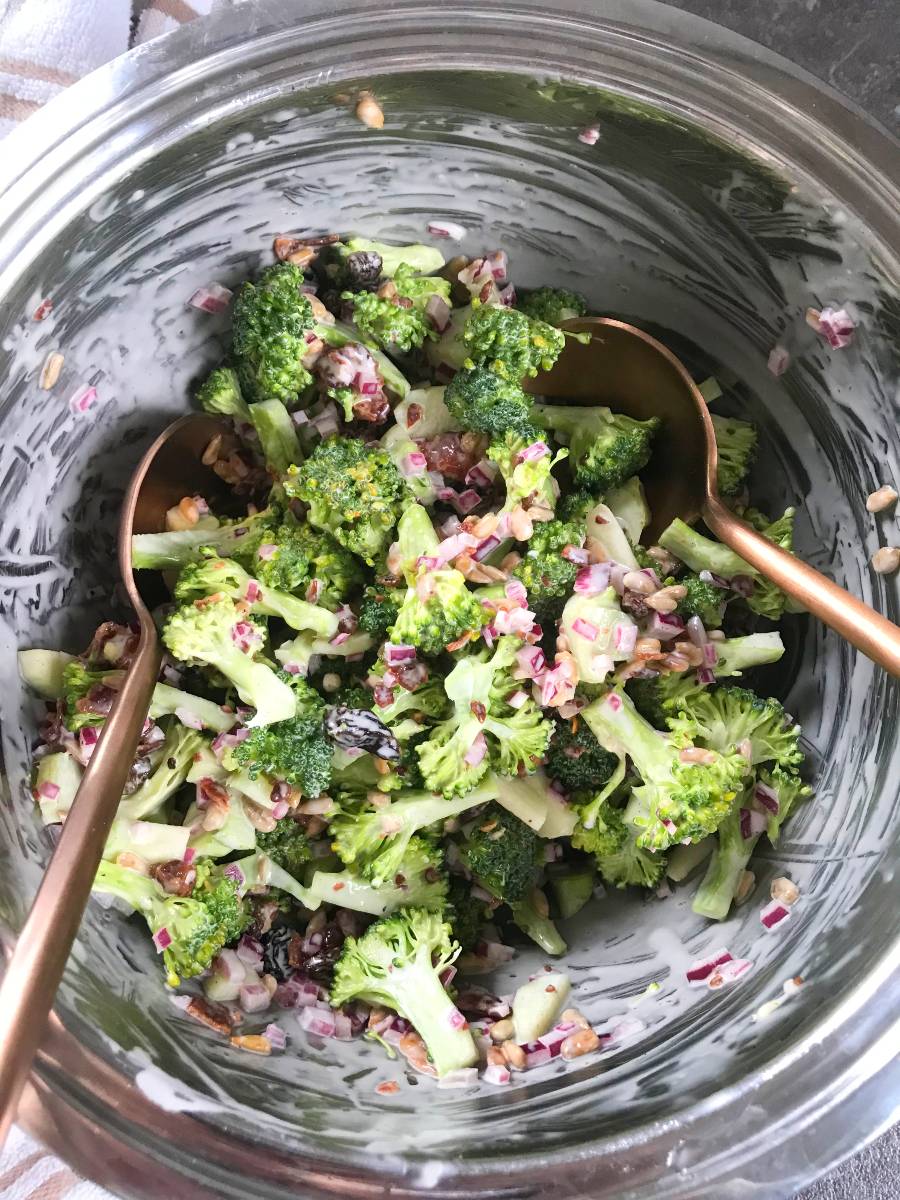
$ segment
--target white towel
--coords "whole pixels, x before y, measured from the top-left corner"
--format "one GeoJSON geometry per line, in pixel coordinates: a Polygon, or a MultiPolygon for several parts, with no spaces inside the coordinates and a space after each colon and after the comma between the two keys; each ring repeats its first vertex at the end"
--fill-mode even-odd
{"type": "Polygon", "coordinates": [[[229,0],[0,0],[0,137],[60,91],[129,48],[177,28],[181,24],[210,12],[212,8],[229,0]]]}

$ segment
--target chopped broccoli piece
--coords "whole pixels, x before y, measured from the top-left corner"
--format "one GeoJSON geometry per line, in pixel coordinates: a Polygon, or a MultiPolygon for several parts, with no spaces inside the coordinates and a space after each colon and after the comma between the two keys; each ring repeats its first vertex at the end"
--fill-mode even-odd
{"type": "Polygon", "coordinates": [[[83,773],[82,767],[66,751],[43,755],[37,762],[34,783],[34,795],[39,805],[42,819],[45,825],[55,824],[63,821],[71,807],[81,782],[83,773]]]}
{"type": "Polygon", "coordinates": [[[294,692],[269,666],[253,660],[263,646],[263,636],[259,628],[241,614],[232,599],[208,597],[193,604],[183,604],[168,617],[162,632],[163,641],[174,657],[188,663],[207,665],[223,675],[236,689],[242,701],[257,710],[251,725],[263,725],[288,719],[295,714],[296,704],[294,692]]]}
{"type": "Polygon", "coordinates": [[[315,324],[311,303],[301,290],[304,282],[303,270],[293,264],[279,263],[265,269],[256,283],[245,282],[238,291],[233,304],[233,348],[241,387],[250,400],[280,399],[287,407],[296,407],[300,397],[312,384],[312,377],[302,361],[308,350],[306,336],[315,324]]]}
{"type": "Polygon", "coordinates": [[[764,769],[759,772],[759,781],[773,791],[777,796],[779,805],[777,814],[770,815],[767,828],[767,836],[774,846],[779,838],[782,826],[789,816],[798,802],[811,796],[812,790],[799,776],[776,765],[772,770],[764,769]]]}
{"type": "Polygon", "coordinates": [[[720,628],[723,619],[728,595],[725,590],[711,582],[707,582],[694,573],[687,573],[676,579],[666,580],[666,584],[677,583],[685,587],[688,594],[678,603],[677,612],[685,621],[696,615],[707,628],[720,628]]]}
{"type": "Polygon", "coordinates": [[[377,255],[380,259],[380,274],[386,277],[394,277],[405,265],[410,271],[423,275],[430,275],[440,270],[444,264],[443,254],[435,248],[419,244],[402,245],[398,246],[355,236],[345,242],[347,255],[362,254],[377,255]]]}
{"type": "Polygon", "coordinates": [[[568,793],[599,789],[611,778],[618,764],[618,759],[599,744],[590,727],[580,716],[576,715],[570,721],[559,719],[554,722],[554,730],[545,756],[545,771],[568,793]]]}
{"type": "Polygon", "coordinates": [[[553,455],[548,451],[535,459],[524,454],[528,447],[539,440],[533,430],[531,435],[509,434],[492,442],[487,451],[487,457],[498,465],[506,487],[506,498],[502,512],[510,512],[519,505],[537,503],[552,510],[555,506],[558,493],[558,486],[551,473],[552,468],[568,456],[568,451],[562,449],[553,455]]]}
{"type": "Polygon", "coordinates": [[[587,707],[582,714],[602,746],[620,757],[630,757],[643,782],[634,789],[625,813],[625,820],[639,829],[636,842],[639,847],[658,851],[680,841],[697,841],[714,831],[727,814],[748,770],[747,760],[737,753],[723,755],[706,750],[709,761],[697,762],[685,758],[690,749],[684,742],[658,732],[639,715],[632,702],[623,692],[615,690],[587,707]]]}
{"type": "Polygon", "coordinates": [[[579,569],[578,565],[563,556],[562,551],[568,546],[579,547],[584,539],[583,529],[576,524],[555,519],[536,525],[524,556],[512,573],[525,587],[528,594],[528,605],[535,613],[539,624],[545,627],[560,619],[566,599],[571,593],[579,569]]]}
{"type": "Polygon", "coordinates": [[[752,465],[756,452],[758,437],[755,427],[749,422],[711,414],[718,450],[718,465],[717,480],[720,493],[725,496],[733,496],[741,490],[752,465]]]}
{"type": "Polygon", "coordinates": [[[716,843],[705,874],[692,902],[692,910],[699,915],[714,920],[723,920],[727,917],[743,872],[746,868],[758,840],[759,834],[752,834],[745,839],[742,829],[742,808],[749,808],[751,796],[743,791],[735,801],[729,813],[718,828],[716,843]]]}
{"type": "Polygon", "coordinates": [[[195,756],[206,744],[200,734],[177,724],[173,724],[166,734],[156,768],[131,795],[120,801],[117,814],[120,819],[139,820],[158,813],[169,798],[174,795],[186,780],[195,756]]]}
{"type": "Polygon", "coordinates": [[[484,366],[507,379],[518,382],[524,377],[537,375],[538,370],[551,370],[565,344],[565,335],[553,326],[539,320],[533,320],[521,311],[497,305],[483,305],[473,300],[472,310],[461,335],[468,350],[467,367],[484,366]]]}
{"type": "Polygon", "coordinates": [[[337,872],[315,872],[308,889],[312,897],[319,897],[322,902],[376,916],[385,916],[401,908],[415,907],[442,913],[447,905],[447,879],[443,872],[442,858],[439,851],[423,838],[414,837],[407,847],[406,853],[393,879],[383,882],[377,886],[348,870],[337,872]]]}
{"type": "Polygon", "coordinates": [[[587,311],[587,303],[583,296],[569,289],[548,287],[540,287],[529,291],[517,302],[517,308],[531,318],[552,325],[557,326],[568,320],[585,315],[587,311]]]}
{"type": "Polygon", "coordinates": [[[400,599],[396,589],[388,590],[371,586],[367,588],[359,609],[359,628],[377,640],[385,638],[389,629],[396,621],[400,606],[400,599]]]}
{"type": "Polygon", "coordinates": [[[372,649],[375,643],[368,633],[357,631],[339,645],[321,638],[310,632],[298,634],[294,639],[283,643],[275,650],[275,657],[289,674],[305,676],[309,673],[311,659],[319,657],[328,657],[346,659],[363,654],[372,649]]]}
{"type": "Polygon", "coordinates": [[[277,525],[279,518],[272,510],[267,509],[257,514],[234,521],[221,523],[217,529],[197,528],[153,534],[137,534],[132,537],[132,565],[134,569],[173,570],[197,559],[205,550],[210,549],[222,556],[236,559],[244,563],[255,555],[260,544],[268,540],[277,525]]]}
{"type": "Polygon", "coordinates": [[[264,587],[235,561],[210,556],[186,565],[181,571],[174,589],[175,600],[185,604],[223,596],[246,605],[254,616],[279,617],[295,630],[309,630],[321,637],[332,638],[338,631],[338,618],[329,610],[273,588],[264,587]]]}
{"type": "Polygon", "coordinates": [[[799,747],[800,726],[794,723],[778,700],[760,697],[748,689],[731,686],[697,689],[672,705],[678,710],[668,718],[669,729],[686,743],[698,744],[726,755],[744,743],[748,743],[750,764],[773,763],[788,772],[796,771],[803,762],[803,755],[799,747]]]}
{"type": "Polygon", "coordinates": [[[529,826],[505,809],[493,802],[478,818],[459,848],[462,860],[479,883],[501,901],[511,904],[524,900],[536,883],[539,865],[543,860],[543,851],[539,837],[529,826]]]}
{"type": "Polygon", "coordinates": [[[191,722],[199,722],[202,727],[217,732],[226,732],[234,726],[236,719],[234,713],[226,712],[221,705],[166,684],[159,683],[155,686],[149,712],[150,718],[154,720],[166,715],[173,715],[184,724],[195,727],[191,722]]]}
{"type": "Polygon", "coordinates": [[[392,1009],[411,1022],[424,1041],[438,1077],[474,1065],[479,1057],[472,1036],[440,982],[440,976],[456,958],[460,948],[452,940],[452,929],[440,916],[420,908],[407,908],[375,923],[359,938],[347,938],[335,969],[330,1002],[337,1007],[358,999],[392,1009]]]}
{"type": "Polygon", "coordinates": [[[420,570],[415,583],[408,587],[390,632],[391,641],[397,644],[410,644],[417,647],[425,656],[435,656],[467,634],[478,634],[487,620],[488,614],[477,598],[467,587],[465,577],[455,568],[420,570]]]}
{"type": "Polygon", "coordinates": [[[471,894],[471,885],[460,875],[451,875],[449,883],[447,911],[454,935],[464,953],[472,952],[482,937],[484,927],[488,919],[488,909],[484,902],[477,901],[471,894]]]}
{"type": "Polygon", "coordinates": [[[249,417],[258,436],[264,460],[270,471],[277,476],[284,474],[290,466],[302,460],[302,452],[295,426],[286,407],[280,400],[265,400],[249,406],[249,417]]]}
{"type": "Polygon", "coordinates": [[[543,950],[550,955],[557,956],[564,954],[568,947],[548,914],[549,908],[545,894],[539,889],[534,887],[526,898],[509,906],[516,925],[543,950]]]}
{"type": "Polygon", "coordinates": [[[355,293],[343,291],[341,299],[353,301],[353,320],[365,340],[373,342],[387,351],[406,353],[421,347],[426,340],[438,338],[438,332],[424,312],[411,304],[404,306],[398,303],[396,298],[384,298],[370,292],[355,293]]]}
{"type": "Polygon", "coordinates": [[[323,730],[324,703],[318,693],[299,676],[281,675],[296,696],[297,713],[289,719],[252,729],[246,738],[229,749],[223,761],[228,769],[245,768],[251,781],[262,775],[274,780],[283,781],[299,789],[304,796],[315,798],[328,788],[331,780],[333,749],[323,730]]]}
{"type": "Polygon", "coordinates": [[[570,462],[576,487],[602,493],[618,487],[644,467],[650,459],[652,438],[661,424],[657,418],[646,421],[639,421],[603,407],[548,405],[534,405],[533,410],[535,423],[542,428],[549,430],[570,448],[570,462]]]}
{"type": "Polygon", "coordinates": [[[143,915],[152,932],[158,949],[162,951],[169,984],[174,987],[184,978],[194,977],[207,969],[220,949],[240,936],[247,922],[247,914],[234,881],[197,866],[198,881],[190,898],[167,894],[156,881],[136,871],[105,861],[100,864],[93,886],[95,892],[113,895],[126,902],[143,915]]]}
{"type": "Polygon", "coordinates": [[[311,456],[296,470],[288,473],[285,488],[288,494],[303,500],[310,506],[309,517],[311,524],[331,534],[342,545],[373,566],[377,557],[387,549],[391,533],[409,496],[408,490],[397,468],[384,450],[368,450],[361,441],[334,436],[319,444],[311,456]]]}
{"type": "Polygon", "coordinates": [[[317,603],[328,609],[336,609],[363,585],[363,572],[355,557],[328,534],[304,524],[283,523],[274,530],[270,540],[259,546],[252,572],[263,585],[281,591],[311,595],[310,586],[315,580],[315,590],[318,594],[317,603]]]}
{"type": "Polygon", "coordinates": [[[599,595],[576,593],[565,603],[560,623],[560,630],[568,640],[571,653],[577,667],[579,683],[591,685],[604,683],[616,661],[627,661],[632,655],[632,651],[626,648],[635,626],[634,619],[620,608],[619,599],[613,588],[609,588],[599,595]]]}
{"type": "Polygon", "coordinates": [[[229,416],[249,424],[251,420],[250,410],[243,397],[236,372],[231,368],[222,366],[213,370],[198,390],[196,398],[201,408],[205,411],[213,414],[229,416]]]}
{"type": "Polygon", "coordinates": [[[344,863],[355,868],[361,875],[375,883],[393,879],[400,869],[414,835],[465,811],[494,799],[496,795],[496,784],[490,776],[478,788],[461,797],[447,799],[428,791],[403,792],[387,806],[355,813],[346,812],[338,814],[330,824],[334,848],[344,863]]]}
{"type": "Polygon", "coordinates": [[[531,416],[531,402],[516,379],[503,377],[484,366],[459,371],[445,388],[444,400],[447,410],[463,429],[485,434],[493,438],[502,437],[508,433],[527,437],[529,441],[534,440],[533,434],[534,422],[531,416]]]}
{"type": "Polygon", "coordinates": [[[553,728],[530,696],[519,709],[511,709],[505,699],[520,688],[511,673],[519,643],[517,638],[506,636],[499,639],[491,656],[477,655],[462,657],[444,681],[445,692],[454,705],[454,715],[436,727],[418,747],[421,771],[428,787],[447,796],[462,795],[478,783],[487,771],[489,758],[494,761],[499,772],[506,775],[533,773],[545,751],[553,728]]]}
{"type": "MultiPolygon", "coordinates": [[[[642,483],[638,476],[632,476],[621,485],[610,492],[604,497],[606,505],[625,534],[638,557],[638,552],[642,549],[639,544],[644,530],[649,523],[651,514],[642,483]]],[[[642,565],[653,567],[657,565],[652,559],[642,565]]]]}
{"type": "Polygon", "coordinates": [[[271,832],[257,832],[256,847],[291,875],[299,878],[305,866],[312,860],[312,850],[308,836],[302,825],[288,815],[279,821],[271,832]]]}

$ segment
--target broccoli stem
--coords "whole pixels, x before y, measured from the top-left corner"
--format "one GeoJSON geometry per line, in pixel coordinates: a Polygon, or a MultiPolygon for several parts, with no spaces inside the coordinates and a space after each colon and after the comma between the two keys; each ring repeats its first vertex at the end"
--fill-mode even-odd
{"type": "Polygon", "coordinates": [[[397,1010],[409,1020],[424,1041],[439,1077],[453,1071],[473,1066],[477,1061],[477,1051],[472,1036],[467,1027],[455,1028],[450,1020],[456,1011],[432,965],[430,949],[424,945],[418,948],[414,958],[395,966],[389,977],[382,984],[383,991],[394,996],[397,1010]]]}
{"type": "Polygon", "coordinates": [[[198,558],[202,548],[212,547],[219,556],[226,558],[241,551],[244,546],[253,542],[254,526],[259,524],[260,516],[248,517],[245,523],[224,525],[217,529],[191,529],[152,534],[137,534],[132,537],[132,565],[134,569],[176,570],[198,558]]]}
{"type": "Polygon", "coordinates": [[[160,762],[156,769],[133,794],[119,803],[118,817],[131,820],[140,820],[157,812],[185,781],[194,756],[204,744],[201,735],[176,724],[169,732],[163,745],[160,762]]]}
{"type": "Polygon", "coordinates": [[[740,807],[746,803],[746,795],[742,794],[717,832],[718,840],[705,875],[692,903],[692,910],[699,915],[715,920],[723,920],[727,917],[742,874],[746,867],[758,840],[758,835],[745,840],[742,836],[740,825],[740,807]]]}
{"type": "Polygon", "coordinates": [[[301,461],[303,456],[295,426],[285,405],[280,400],[266,400],[249,406],[249,415],[258,436],[266,465],[276,474],[280,475],[286,473],[289,467],[301,461]]]}
{"type": "Polygon", "coordinates": [[[167,715],[174,715],[178,710],[192,714],[200,720],[203,726],[216,732],[226,732],[232,728],[236,722],[234,713],[226,713],[219,704],[165,684],[155,685],[149,713],[152,720],[167,715]]]}
{"type": "Polygon", "coordinates": [[[566,952],[567,946],[552,920],[537,910],[533,899],[530,895],[525,901],[509,905],[515,922],[523,932],[548,954],[559,956],[566,952]]]}
{"type": "Polygon", "coordinates": [[[256,709],[255,716],[247,723],[251,727],[269,724],[292,717],[296,712],[296,701],[294,693],[290,686],[282,681],[268,666],[253,660],[234,645],[229,645],[219,638],[214,648],[209,652],[197,653],[196,657],[224,675],[234,686],[243,702],[256,709]]]}
{"type": "Polygon", "coordinates": [[[428,904],[428,897],[418,895],[414,886],[397,886],[390,881],[376,886],[347,870],[337,872],[316,871],[311,879],[308,890],[310,898],[306,907],[317,907],[321,903],[326,903],[350,910],[376,916],[386,916],[405,906],[413,905],[418,907],[435,908],[434,903],[428,904]]]}
{"type": "Polygon", "coordinates": [[[759,572],[728,547],[702,535],[677,517],[659,537],[659,544],[683,562],[694,572],[707,570],[726,579],[741,575],[759,579],[759,572]]]}
{"type": "Polygon", "coordinates": [[[718,655],[713,671],[717,678],[736,675],[742,671],[760,665],[776,662],[783,656],[785,648],[780,633],[776,631],[751,634],[743,637],[725,639],[715,643],[718,655]]]}
{"type": "Polygon", "coordinates": [[[641,717],[630,698],[621,691],[615,690],[592,703],[581,714],[602,747],[622,759],[629,755],[645,782],[665,782],[671,775],[671,758],[666,737],[641,717]]]}

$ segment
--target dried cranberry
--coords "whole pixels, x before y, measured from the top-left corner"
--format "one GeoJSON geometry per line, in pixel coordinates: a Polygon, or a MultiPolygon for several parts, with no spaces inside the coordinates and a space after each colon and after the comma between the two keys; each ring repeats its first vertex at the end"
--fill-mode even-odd
{"type": "Polygon", "coordinates": [[[441,434],[431,439],[417,443],[425,456],[429,469],[441,473],[445,478],[458,482],[463,483],[468,472],[481,458],[480,448],[481,443],[477,442],[469,448],[463,445],[459,434],[450,432],[441,434]]]}
{"type": "Polygon", "coordinates": [[[354,403],[352,407],[353,414],[356,419],[371,424],[379,424],[386,420],[391,411],[390,406],[386,398],[382,395],[366,397],[354,403]]]}
{"type": "Polygon", "coordinates": [[[620,603],[623,611],[628,612],[634,619],[639,621],[647,618],[650,613],[649,607],[646,603],[645,597],[639,593],[630,591],[626,591],[623,595],[620,603]]]}
{"type": "Polygon", "coordinates": [[[183,897],[190,896],[193,890],[197,875],[196,868],[186,863],[182,860],[172,860],[164,863],[157,864],[151,868],[150,874],[163,888],[168,894],[183,897]]]}

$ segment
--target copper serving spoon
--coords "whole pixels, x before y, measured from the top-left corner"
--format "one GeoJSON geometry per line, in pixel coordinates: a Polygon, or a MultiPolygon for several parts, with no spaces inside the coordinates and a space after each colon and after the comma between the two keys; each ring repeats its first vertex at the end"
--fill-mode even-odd
{"type": "Polygon", "coordinates": [[[135,754],[160,667],[161,649],[149,606],[164,597],[146,590],[159,585],[156,573],[146,573],[146,584],[139,591],[132,568],[131,534],[163,530],[166,510],[191,490],[214,495],[222,482],[200,462],[203,451],[214,434],[223,430],[223,424],[210,416],[191,415],[174,422],[156,439],[139,464],[126,493],[118,537],[119,569],[140,627],[138,648],[93,752],[30,911],[7,966],[0,993],[0,1147],[14,1118],[19,1098],[45,1031],[48,1017],[86,906],[91,887],[135,754]]]}
{"type": "Polygon", "coordinates": [[[718,494],[716,440],[706,403],[688,371],[675,355],[650,335],[622,321],[588,316],[564,323],[565,330],[591,333],[591,340],[585,344],[569,338],[553,370],[528,381],[528,391],[551,398],[604,405],[638,419],[662,417],[666,433],[643,476],[652,517],[648,535],[655,539],[676,516],[690,523],[701,517],[712,533],[757,571],[892,675],[900,677],[900,628],[804,562],[773,544],[727,508],[718,494]]]}

